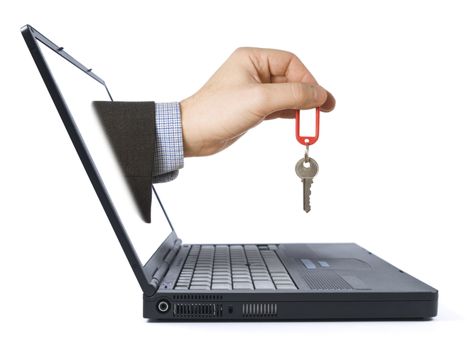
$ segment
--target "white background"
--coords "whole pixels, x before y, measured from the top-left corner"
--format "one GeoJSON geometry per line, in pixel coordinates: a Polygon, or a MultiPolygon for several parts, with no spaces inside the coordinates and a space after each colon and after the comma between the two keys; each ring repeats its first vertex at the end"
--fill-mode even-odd
{"type": "Polygon", "coordinates": [[[467,344],[462,333],[466,328],[465,249],[467,195],[466,46],[466,8],[462,1],[258,1],[195,1],[70,2],[28,1],[0,4],[1,61],[0,90],[1,107],[0,258],[0,348],[160,348],[232,348],[257,346],[281,349],[298,345],[309,348],[438,348],[452,341],[458,349],[467,344]],[[20,34],[19,28],[28,22],[106,79],[116,100],[180,100],[195,92],[238,45],[287,49],[297,54],[323,86],[335,93],[337,110],[322,117],[320,141],[310,151],[321,167],[312,189],[312,212],[306,216],[301,209],[301,187],[293,167],[304,151],[295,139],[292,120],[268,121],[250,132],[229,149],[215,156],[187,160],[177,180],[161,187],[161,194],[177,231],[185,242],[355,242],[440,290],[439,316],[430,322],[347,322],[180,324],[147,323],[142,317],[142,295],[20,34]]]}

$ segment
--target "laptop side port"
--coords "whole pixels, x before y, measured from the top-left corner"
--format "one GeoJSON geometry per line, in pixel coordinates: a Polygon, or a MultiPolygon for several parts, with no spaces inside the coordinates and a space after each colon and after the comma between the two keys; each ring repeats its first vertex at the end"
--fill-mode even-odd
{"type": "Polygon", "coordinates": [[[165,313],[170,309],[170,305],[168,301],[166,300],[160,300],[157,304],[157,308],[159,312],[164,313],[165,313]]]}

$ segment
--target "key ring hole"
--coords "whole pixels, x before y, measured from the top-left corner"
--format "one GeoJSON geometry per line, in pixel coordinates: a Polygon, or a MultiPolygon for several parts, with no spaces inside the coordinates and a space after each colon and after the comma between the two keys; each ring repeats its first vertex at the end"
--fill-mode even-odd
{"type": "Polygon", "coordinates": [[[304,167],[306,168],[310,168],[311,164],[311,163],[312,162],[308,161],[305,160],[303,164],[304,167]]]}

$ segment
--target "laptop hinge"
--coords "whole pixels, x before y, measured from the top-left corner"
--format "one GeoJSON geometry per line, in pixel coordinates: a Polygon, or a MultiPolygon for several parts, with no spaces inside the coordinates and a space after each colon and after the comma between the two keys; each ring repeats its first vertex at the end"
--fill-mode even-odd
{"type": "Polygon", "coordinates": [[[152,285],[157,288],[158,288],[160,283],[168,271],[172,262],[177,254],[180,248],[182,242],[181,239],[177,238],[173,246],[168,252],[164,258],[164,260],[156,270],[153,275],[153,277],[150,283],[152,285]]]}

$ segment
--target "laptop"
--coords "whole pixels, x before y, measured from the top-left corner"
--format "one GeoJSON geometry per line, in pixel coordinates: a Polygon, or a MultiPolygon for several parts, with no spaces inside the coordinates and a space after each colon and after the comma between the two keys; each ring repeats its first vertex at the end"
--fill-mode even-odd
{"type": "Polygon", "coordinates": [[[32,27],[27,25],[21,29],[23,37],[81,161],[143,292],[143,317],[155,321],[274,321],[323,320],[429,319],[437,315],[438,291],[374,255],[369,251],[353,243],[311,244],[285,244],[273,243],[251,244],[187,244],[177,235],[155,187],[152,186],[151,224],[144,222],[136,210],[123,175],[117,164],[93,109],[92,102],[97,100],[112,101],[109,89],[100,77],[32,27]]]}

